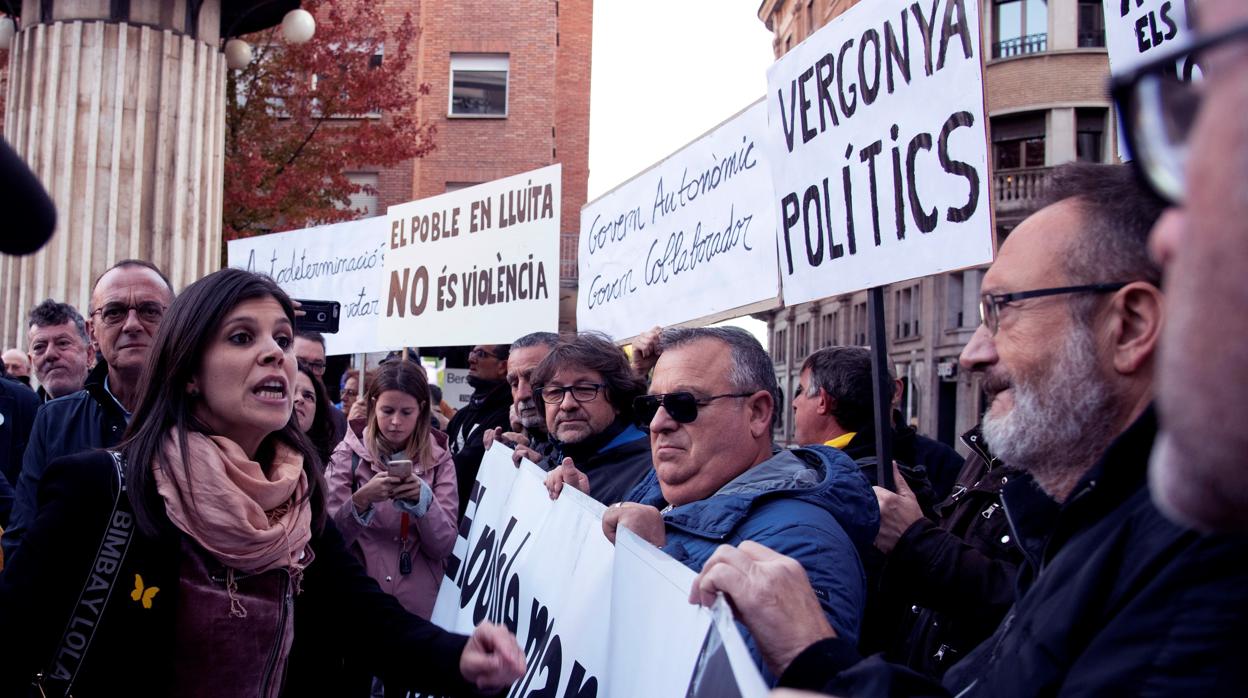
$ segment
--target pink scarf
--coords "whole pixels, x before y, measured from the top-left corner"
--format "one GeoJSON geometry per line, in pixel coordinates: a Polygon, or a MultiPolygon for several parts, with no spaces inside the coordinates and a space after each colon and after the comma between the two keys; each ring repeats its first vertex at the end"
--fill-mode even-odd
{"type": "Polygon", "coordinates": [[[187,434],[190,463],[183,463],[175,434],[171,432],[166,438],[163,449],[164,465],[152,464],[157,491],[165,502],[167,514],[174,525],[228,567],[251,574],[285,567],[297,575],[310,560],[303,557],[311,536],[311,509],[305,497],[308,486],[301,455],[286,445],[277,442],[272,465],[267,477],[259,463],[250,459],[235,442],[221,436],[209,436],[195,432],[187,434]]]}

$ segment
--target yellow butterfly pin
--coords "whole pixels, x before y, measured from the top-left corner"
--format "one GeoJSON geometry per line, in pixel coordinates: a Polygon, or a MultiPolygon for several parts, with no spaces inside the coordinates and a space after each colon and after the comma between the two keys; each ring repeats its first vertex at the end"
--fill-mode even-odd
{"type": "Polygon", "coordinates": [[[131,593],[131,598],[137,602],[141,602],[143,608],[148,609],[152,608],[152,602],[155,595],[160,591],[159,587],[145,587],[141,575],[135,573],[135,588],[131,593]]]}

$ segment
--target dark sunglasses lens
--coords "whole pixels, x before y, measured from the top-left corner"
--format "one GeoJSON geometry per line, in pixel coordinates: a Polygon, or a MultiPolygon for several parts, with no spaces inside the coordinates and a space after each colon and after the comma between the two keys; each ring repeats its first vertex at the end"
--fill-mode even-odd
{"type": "Polygon", "coordinates": [[[641,428],[648,428],[658,409],[660,402],[660,398],[653,396],[640,396],[634,399],[633,405],[636,422],[641,428]]]}
{"type": "Polygon", "coordinates": [[[695,395],[685,392],[667,394],[664,399],[664,406],[673,420],[679,423],[691,423],[696,419],[698,407],[695,395]]]}

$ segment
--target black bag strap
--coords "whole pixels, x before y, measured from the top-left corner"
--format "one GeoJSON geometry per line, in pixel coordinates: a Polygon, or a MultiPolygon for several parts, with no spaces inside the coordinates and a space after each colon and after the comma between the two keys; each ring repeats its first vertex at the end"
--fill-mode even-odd
{"type": "Polygon", "coordinates": [[[110,450],[118,480],[118,493],[104,534],[66,628],[59,641],[46,671],[36,675],[33,687],[39,696],[68,696],[99,625],[100,617],[107,606],[134,535],[135,525],[133,511],[126,491],[124,455],[110,450]],[[106,585],[106,589],[98,589],[99,579],[106,585]],[[87,590],[93,591],[89,600],[87,590]]]}

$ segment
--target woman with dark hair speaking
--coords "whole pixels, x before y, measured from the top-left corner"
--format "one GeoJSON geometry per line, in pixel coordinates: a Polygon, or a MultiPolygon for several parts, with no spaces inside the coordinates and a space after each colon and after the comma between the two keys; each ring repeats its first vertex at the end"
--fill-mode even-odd
{"type": "Polygon", "coordinates": [[[514,637],[502,627],[482,623],[470,638],[449,633],[407,612],[366,574],[326,515],[324,481],[316,452],[292,416],[294,311],[287,295],[268,278],[228,268],[194,283],[174,301],[155,339],[130,428],[116,452],[93,451],[51,462],[38,492],[39,509],[23,548],[0,577],[0,695],[149,696],[239,696],[324,695],[336,692],[344,680],[344,661],[384,678],[429,692],[461,694],[504,687],[522,675],[524,659],[514,637]]]}

